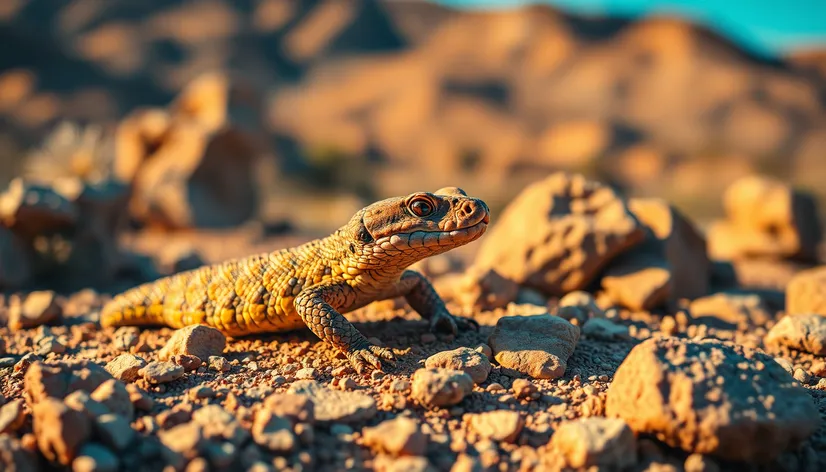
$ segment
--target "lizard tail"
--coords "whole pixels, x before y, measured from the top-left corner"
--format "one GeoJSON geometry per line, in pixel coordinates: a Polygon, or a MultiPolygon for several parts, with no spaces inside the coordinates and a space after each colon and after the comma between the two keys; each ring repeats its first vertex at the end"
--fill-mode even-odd
{"type": "Polygon", "coordinates": [[[141,285],[116,296],[102,307],[100,318],[100,323],[102,327],[117,326],[150,325],[160,325],[165,324],[164,313],[164,293],[157,288],[164,279],[154,282],[141,285]]]}

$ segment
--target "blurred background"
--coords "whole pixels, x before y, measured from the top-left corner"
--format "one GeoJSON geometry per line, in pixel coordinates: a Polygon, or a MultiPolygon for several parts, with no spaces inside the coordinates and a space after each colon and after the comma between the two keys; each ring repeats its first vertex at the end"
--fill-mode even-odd
{"type": "MultiPolygon", "coordinates": [[[[774,176],[826,199],[826,7],[823,2],[663,2],[651,0],[559,0],[551,2],[374,0],[5,0],[0,3],[0,175],[0,214],[11,234],[0,238],[0,284],[14,285],[21,263],[14,254],[31,250],[64,262],[72,258],[97,276],[122,270],[100,271],[100,260],[108,260],[103,239],[122,234],[120,228],[160,230],[164,236],[142,238],[149,245],[170,246],[174,233],[256,226],[259,232],[279,235],[294,228],[320,235],[343,224],[356,209],[379,198],[456,184],[488,202],[495,216],[526,184],[557,170],[572,170],[614,185],[628,195],[666,197],[701,226],[722,214],[721,194],[736,178],[754,173],[774,176]],[[95,248],[94,257],[76,249],[84,244],[95,248]]],[[[221,258],[234,244],[223,238],[209,259],[221,258]]]]}

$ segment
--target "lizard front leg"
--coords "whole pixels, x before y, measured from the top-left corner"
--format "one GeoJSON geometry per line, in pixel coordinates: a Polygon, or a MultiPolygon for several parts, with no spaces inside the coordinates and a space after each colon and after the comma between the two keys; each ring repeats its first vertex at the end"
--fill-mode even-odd
{"type": "Polygon", "coordinates": [[[309,329],[321,339],[331,344],[343,352],[357,371],[361,373],[371,366],[379,371],[382,367],[382,360],[392,364],[395,358],[392,352],[388,349],[371,344],[364,335],[357,330],[337,309],[347,305],[355,295],[352,288],[345,284],[333,284],[313,286],[303,291],[295,298],[294,303],[297,312],[309,329]]]}
{"type": "Polygon", "coordinates": [[[456,335],[460,329],[465,330],[469,328],[478,330],[478,323],[474,320],[467,318],[454,316],[447,309],[444,302],[423,274],[412,270],[405,270],[389,298],[393,298],[397,296],[403,296],[411,307],[424,318],[430,321],[430,331],[444,330],[456,335]]]}

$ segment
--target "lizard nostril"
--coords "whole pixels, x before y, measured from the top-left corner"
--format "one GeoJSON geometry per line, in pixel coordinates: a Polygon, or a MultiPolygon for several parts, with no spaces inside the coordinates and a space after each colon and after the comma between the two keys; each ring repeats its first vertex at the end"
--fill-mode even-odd
{"type": "Polygon", "coordinates": [[[460,212],[465,216],[470,216],[474,211],[474,207],[472,203],[470,202],[464,202],[460,209],[460,212]]]}

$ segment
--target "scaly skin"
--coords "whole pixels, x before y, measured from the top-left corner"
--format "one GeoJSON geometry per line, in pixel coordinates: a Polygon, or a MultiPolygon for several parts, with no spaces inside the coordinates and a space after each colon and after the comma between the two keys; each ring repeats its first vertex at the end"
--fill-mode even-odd
{"type": "Polygon", "coordinates": [[[474,326],[474,321],[452,316],[441,299],[422,274],[405,268],[418,261],[474,241],[485,232],[489,219],[489,210],[483,201],[468,197],[461,189],[450,187],[431,193],[420,192],[377,202],[357,212],[347,224],[329,236],[300,246],[188,271],[137,287],[117,296],[102,309],[101,326],[146,325],[165,325],[176,328],[194,324],[209,325],[231,336],[288,331],[305,325],[320,338],[341,350],[360,373],[370,366],[381,370],[381,361],[393,363],[392,351],[371,344],[342,314],[375,301],[403,296],[414,310],[431,322],[431,329],[444,328],[456,333],[459,327],[474,326]]]}

